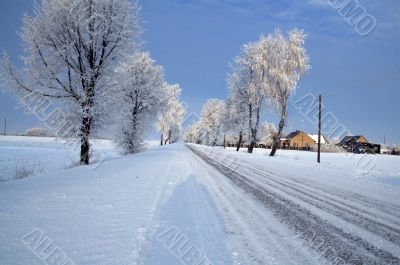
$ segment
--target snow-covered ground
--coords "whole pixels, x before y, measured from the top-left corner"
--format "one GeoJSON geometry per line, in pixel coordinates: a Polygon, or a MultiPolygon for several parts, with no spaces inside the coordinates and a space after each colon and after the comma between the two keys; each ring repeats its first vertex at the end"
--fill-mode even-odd
{"type": "MultiPolygon", "coordinates": [[[[323,154],[321,165],[315,162],[315,153],[278,150],[278,157],[265,156],[266,150],[256,150],[254,154],[194,145],[190,145],[193,151],[181,144],[153,148],[143,153],[121,157],[103,142],[103,148],[109,150],[108,159],[96,167],[84,166],[65,168],[61,165],[36,176],[0,183],[0,264],[83,264],[100,265],[143,264],[147,265],[204,264],[345,264],[400,264],[400,189],[393,180],[398,179],[398,157],[378,156],[375,169],[367,172],[355,167],[339,154],[323,154]]],[[[38,159],[47,152],[57,152],[60,144],[41,138],[42,144],[24,138],[9,142],[9,150],[18,150],[25,145],[32,148],[48,147],[35,155],[38,159]]],[[[50,162],[60,157],[60,153],[47,156],[50,162]]],[[[1,156],[8,145],[2,141],[1,156]]]]}
{"type": "MultiPolygon", "coordinates": [[[[32,171],[27,173],[34,175],[41,173],[51,172],[76,166],[79,159],[79,144],[72,142],[67,143],[61,139],[50,137],[13,136],[0,136],[0,182],[14,179],[16,175],[24,174],[20,171],[32,171]]],[[[99,161],[120,157],[119,153],[111,140],[103,139],[92,140],[93,149],[95,153],[95,159],[99,161]]],[[[146,145],[151,148],[159,144],[149,140],[146,145]]]]}
{"type": "Polygon", "coordinates": [[[146,152],[120,158],[106,160],[96,168],[82,166],[55,171],[19,180],[0,183],[0,264],[60,264],[69,260],[76,264],[102,264],[106,265],[137,264],[179,264],[179,260],[187,260],[191,256],[185,256],[185,249],[175,249],[167,237],[172,235],[168,231],[173,232],[173,236],[181,236],[192,250],[187,255],[199,253],[198,260],[212,260],[217,264],[230,264],[230,254],[225,247],[225,234],[222,219],[208,192],[200,181],[198,173],[191,163],[191,152],[182,145],[173,145],[165,147],[154,148],[146,152]],[[56,254],[60,254],[59,262],[49,263],[55,258],[56,254]]]}

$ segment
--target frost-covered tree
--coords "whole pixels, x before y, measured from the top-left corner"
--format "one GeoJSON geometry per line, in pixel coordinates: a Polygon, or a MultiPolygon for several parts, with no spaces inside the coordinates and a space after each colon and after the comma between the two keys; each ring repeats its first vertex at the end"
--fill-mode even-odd
{"type": "Polygon", "coordinates": [[[264,122],[261,127],[261,136],[260,138],[262,143],[263,143],[267,146],[272,146],[274,139],[275,136],[277,132],[275,125],[273,123],[265,122],[264,122]]]}
{"type": "Polygon", "coordinates": [[[209,144],[207,143],[206,142],[207,130],[203,127],[202,122],[202,120],[199,120],[191,125],[190,127],[186,129],[185,141],[190,143],[203,144],[209,144]]]}
{"type": "Polygon", "coordinates": [[[309,59],[304,48],[305,36],[302,30],[295,29],[289,32],[287,40],[283,35],[281,31],[277,30],[274,34],[267,37],[261,37],[260,44],[263,52],[262,60],[260,64],[264,65],[263,69],[263,74],[264,88],[269,98],[280,118],[280,120],[277,133],[275,137],[270,156],[274,156],[280,141],[281,136],[287,119],[287,106],[289,97],[295,92],[299,81],[302,76],[309,68],[309,59]]]}
{"type": "Polygon", "coordinates": [[[295,29],[289,32],[287,40],[278,29],[275,33],[267,36],[263,36],[256,42],[249,43],[243,46],[241,53],[235,58],[232,72],[228,78],[228,85],[230,89],[229,99],[241,110],[246,105],[248,118],[249,143],[248,152],[251,153],[258,137],[259,122],[262,107],[265,100],[273,107],[280,117],[278,130],[275,136],[272,150],[270,156],[274,155],[278,146],[287,117],[287,105],[289,96],[293,94],[301,77],[309,68],[309,60],[304,47],[305,35],[302,30],[295,29]]]}
{"type": "Polygon", "coordinates": [[[171,85],[165,84],[164,88],[166,97],[164,104],[165,105],[164,109],[161,114],[158,121],[158,129],[161,135],[161,145],[169,143],[178,141],[181,136],[182,130],[182,124],[185,114],[185,109],[184,105],[180,102],[178,98],[181,93],[181,88],[177,85],[171,85]]]}
{"type": "MultiPolygon", "coordinates": [[[[204,128],[205,133],[203,143],[207,144],[205,145],[215,146],[219,141],[223,131],[224,119],[226,111],[226,107],[223,100],[215,99],[210,99],[204,105],[201,113],[201,117],[200,124],[201,128],[204,128]]],[[[203,136],[201,129],[200,131],[201,136],[203,136]]]]}
{"type": "Polygon", "coordinates": [[[136,52],[127,58],[117,69],[115,74],[116,86],[116,97],[117,111],[115,117],[118,123],[115,138],[116,144],[126,153],[134,153],[140,151],[143,147],[145,134],[155,123],[163,108],[166,96],[164,88],[164,76],[162,67],[155,65],[155,63],[150,57],[148,53],[142,52],[136,52]]]}
{"type": "Polygon", "coordinates": [[[248,126],[248,139],[249,143],[248,152],[252,153],[257,140],[257,136],[259,128],[260,116],[265,97],[265,93],[261,86],[262,83],[260,78],[259,63],[259,51],[258,43],[249,43],[244,45],[241,52],[234,60],[232,72],[228,77],[228,84],[230,91],[230,100],[236,106],[235,109],[241,110],[244,108],[246,109],[248,126]]]}
{"type": "Polygon", "coordinates": [[[196,122],[191,125],[191,126],[186,129],[185,136],[185,142],[192,143],[198,143],[197,140],[199,139],[197,139],[199,135],[199,121],[196,122]]]}
{"type": "Polygon", "coordinates": [[[41,97],[54,100],[63,108],[66,120],[71,122],[72,129],[67,132],[57,132],[68,137],[80,139],[80,164],[89,164],[89,140],[102,123],[104,104],[108,102],[109,79],[113,74],[113,70],[126,53],[131,50],[135,39],[140,32],[139,17],[139,6],[127,0],[42,0],[41,4],[36,6],[31,17],[27,14],[24,18],[21,35],[25,45],[26,54],[23,58],[24,67],[19,70],[14,69],[7,55],[4,55],[1,63],[0,78],[3,82],[4,87],[21,98],[30,92],[34,92],[41,97]]]}
{"type": "Polygon", "coordinates": [[[239,151],[243,141],[243,138],[248,127],[248,110],[246,105],[242,101],[238,101],[234,98],[235,94],[231,94],[227,101],[225,124],[226,129],[228,134],[232,134],[235,136],[231,139],[236,139],[237,145],[236,151],[239,151]]]}

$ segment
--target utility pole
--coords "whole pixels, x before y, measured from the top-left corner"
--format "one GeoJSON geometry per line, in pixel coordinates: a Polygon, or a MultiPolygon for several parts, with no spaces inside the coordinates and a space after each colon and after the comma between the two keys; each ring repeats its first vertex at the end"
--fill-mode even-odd
{"type": "Polygon", "coordinates": [[[323,96],[319,95],[319,109],[318,126],[318,153],[317,162],[320,163],[320,159],[321,145],[321,125],[322,109],[322,97],[323,96]]]}
{"type": "Polygon", "coordinates": [[[4,119],[4,136],[6,136],[7,130],[7,125],[6,116],[4,119]]]}
{"type": "Polygon", "coordinates": [[[384,145],[386,145],[386,136],[384,134],[384,145]]]}

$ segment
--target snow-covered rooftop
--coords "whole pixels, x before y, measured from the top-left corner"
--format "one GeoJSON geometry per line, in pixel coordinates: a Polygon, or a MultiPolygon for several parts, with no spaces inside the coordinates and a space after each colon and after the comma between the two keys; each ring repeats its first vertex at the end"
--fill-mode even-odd
{"type": "MultiPolygon", "coordinates": [[[[318,134],[309,134],[310,138],[312,138],[317,144],[318,142],[318,134]]],[[[325,138],[321,135],[321,144],[326,144],[325,138]]]]}

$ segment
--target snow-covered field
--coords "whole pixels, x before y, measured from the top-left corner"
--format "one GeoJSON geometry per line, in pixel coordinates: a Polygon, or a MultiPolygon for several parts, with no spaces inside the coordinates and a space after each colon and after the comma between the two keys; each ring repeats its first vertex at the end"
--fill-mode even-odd
{"type": "MultiPolygon", "coordinates": [[[[72,142],[67,143],[61,139],[50,137],[11,136],[0,136],[0,182],[14,179],[16,175],[20,175],[29,170],[29,175],[36,175],[40,173],[52,172],[76,166],[79,159],[79,144],[72,142]]],[[[93,150],[95,154],[95,159],[99,162],[121,156],[111,140],[103,139],[92,140],[93,150]]],[[[150,148],[158,144],[158,142],[148,141],[146,145],[150,148]]]]}
{"type": "MultiPolygon", "coordinates": [[[[400,264],[400,218],[399,157],[375,156],[376,162],[372,171],[354,164],[341,154],[322,154],[322,164],[316,164],[316,153],[278,150],[278,157],[266,157],[267,150],[257,149],[254,155],[227,149],[190,145],[193,151],[181,144],[150,148],[147,152],[123,157],[115,152],[111,143],[104,140],[99,144],[106,155],[105,161],[96,167],[85,166],[67,167],[58,160],[69,157],[61,144],[47,138],[30,138],[10,137],[1,139],[1,156],[11,158],[9,150],[28,159],[42,159],[40,163],[51,165],[41,174],[18,180],[0,183],[0,264],[69,264],[114,265],[128,264],[163,265],[188,264],[369,264],[400,264]]],[[[10,168],[7,163],[2,163],[3,168],[10,168]]]]}
{"type": "MultiPolygon", "coordinates": [[[[0,180],[5,181],[14,179],[17,175],[24,174],[20,171],[32,171],[30,175],[35,175],[41,173],[52,172],[63,169],[76,166],[79,159],[79,145],[72,143],[65,144],[64,140],[51,137],[8,136],[0,136],[0,180]]],[[[117,157],[118,153],[114,151],[113,145],[111,140],[101,140],[93,141],[94,148],[102,159],[109,159],[113,157],[117,157]]]]}

